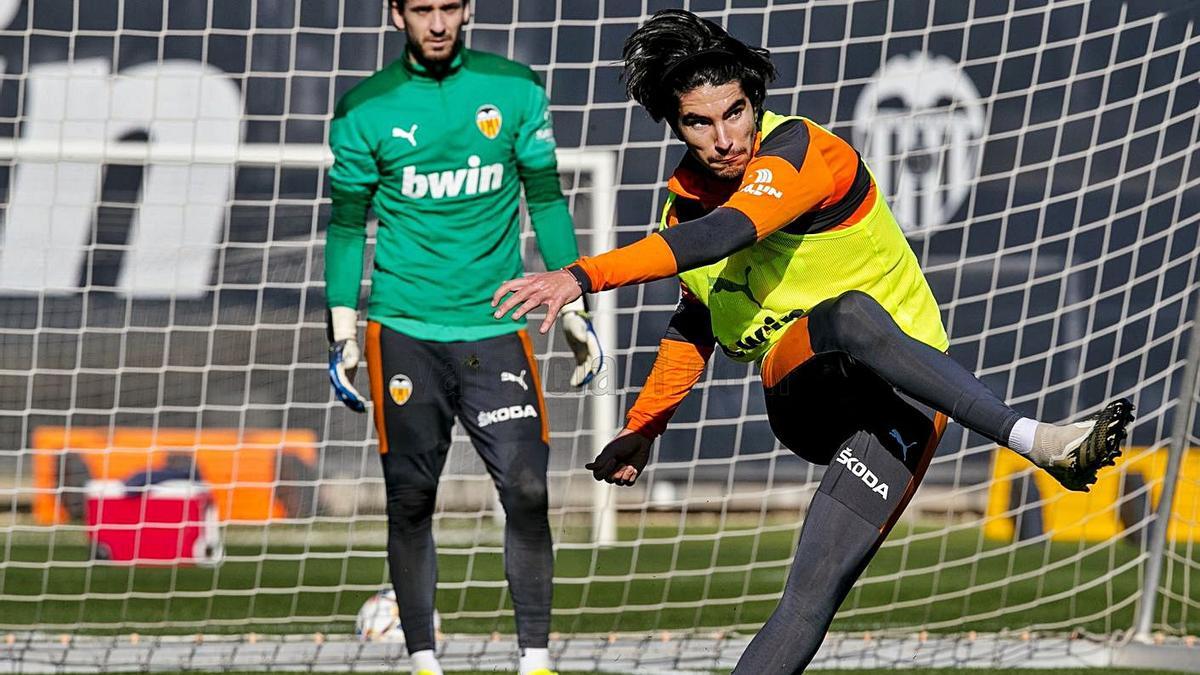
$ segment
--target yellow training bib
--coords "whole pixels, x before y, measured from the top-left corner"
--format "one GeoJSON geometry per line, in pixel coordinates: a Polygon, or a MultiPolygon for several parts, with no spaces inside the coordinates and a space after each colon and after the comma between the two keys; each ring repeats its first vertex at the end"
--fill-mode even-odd
{"type": "MultiPolygon", "coordinates": [[[[681,273],[680,278],[710,310],[713,332],[725,354],[738,361],[760,361],[782,335],[786,327],[822,301],[854,289],[869,294],[887,310],[905,333],[943,352],[950,345],[935,298],[904,235],[882,196],[876,196],[867,217],[850,227],[803,235],[775,232],[755,244],[711,265],[681,273]]],[[[786,118],[769,114],[764,121],[764,136],[786,118]]],[[[676,196],[671,193],[664,208],[661,228],[667,227],[666,216],[676,196]]]]}

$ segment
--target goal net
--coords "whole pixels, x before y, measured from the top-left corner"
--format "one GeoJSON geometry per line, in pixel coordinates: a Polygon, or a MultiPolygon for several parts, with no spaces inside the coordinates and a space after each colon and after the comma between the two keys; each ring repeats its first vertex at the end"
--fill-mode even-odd
{"type": "MultiPolygon", "coordinates": [[[[401,667],[402,646],[353,641],[355,613],[387,581],[383,487],[371,420],[332,402],[327,381],[322,251],[329,206],[325,141],[333,104],[347,89],[402,53],[380,2],[0,2],[0,191],[0,611],[1,650],[30,669],[292,665],[401,667]]],[[[1124,459],[1087,495],[1067,494],[1020,458],[952,425],[913,503],[841,608],[818,664],[878,668],[891,664],[1111,663],[1114,646],[1135,632],[1169,644],[1200,632],[1200,467],[1193,331],[1200,274],[1200,169],[1197,165],[1200,52],[1196,3],[1063,0],[886,3],[877,0],[630,3],[473,2],[468,44],[532,65],[549,89],[563,181],[584,251],[602,251],[647,235],[683,146],[626,98],[618,78],[622,40],[659,6],[684,6],[771,50],[780,75],[769,90],[767,109],[807,116],[853,142],[867,160],[925,269],[952,340],[951,354],[1025,414],[1049,421],[1075,420],[1117,396],[1131,396],[1139,409],[1124,459]]],[[[680,410],[635,488],[599,486],[582,467],[613,434],[643,382],[679,293],[670,280],[597,297],[606,371],[586,393],[570,388],[571,353],[556,331],[536,341],[552,428],[549,490],[556,557],[552,650],[562,670],[727,670],[778,601],[810,499],[824,472],[781,447],[769,430],[757,370],[718,357],[680,410]]],[[[440,569],[437,601],[448,664],[511,667],[516,643],[502,565],[503,516],[486,471],[458,428],[434,517],[440,569]]],[[[526,226],[526,265],[542,266],[526,226]]]]}

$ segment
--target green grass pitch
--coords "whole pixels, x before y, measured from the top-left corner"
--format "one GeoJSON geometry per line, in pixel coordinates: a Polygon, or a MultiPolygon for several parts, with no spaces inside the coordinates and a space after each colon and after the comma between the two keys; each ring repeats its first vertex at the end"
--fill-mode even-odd
{"type": "MultiPolygon", "coordinates": [[[[57,536],[52,542],[27,535],[0,536],[0,618],[0,623],[72,626],[86,621],[96,633],[156,632],[209,633],[352,632],[352,622],[336,616],[353,616],[370,591],[337,592],[346,583],[378,588],[386,578],[381,539],[371,548],[230,545],[227,560],[217,567],[130,567],[88,563],[88,549],[81,537],[57,536]]],[[[876,630],[941,621],[954,622],[951,631],[987,631],[1037,624],[1105,633],[1129,627],[1139,580],[1138,547],[1121,541],[1098,545],[1034,543],[1014,549],[982,538],[978,530],[966,529],[924,538],[928,531],[907,529],[891,537],[908,543],[883,548],[846,603],[858,616],[838,618],[833,630],[876,630]],[[894,602],[955,594],[952,598],[896,612],[888,609],[894,602]],[[972,590],[988,582],[1011,579],[1024,573],[1028,578],[978,592],[972,590]],[[929,568],[928,572],[889,579],[895,571],[929,568]],[[1060,600],[1045,600],[1049,595],[1073,589],[1060,600]]],[[[680,541],[676,528],[622,529],[622,545],[602,550],[562,548],[557,552],[554,630],[563,634],[710,630],[731,625],[751,634],[769,614],[786,575],[796,533],[790,530],[727,530],[717,539],[714,529],[696,527],[680,541]],[[637,581],[620,578],[634,571],[645,575],[637,581]],[[687,607],[662,607],[673,601],[695,603],[687,607]],[[762,599],[743,603],[748,594],[762,599]]],[[[497,553],[452,548],[440,560],[441,582],[465,587],[439,590],[438,605],[442,613],[489,612],[488,618],[448,618],[442,627],[446,633],[512,633],[511,616],[495,611],[509,606],[502,584],[474,585],[503,580],[502,560],[497,553]]],[[[1168,604],[1166,618],[1176,630],[1200,633],[1200,614],[1168,604]]],[[[1176,552],[1196,565],[1200,552],[1181,548],[1176,552]]],[[[1168,572],[1164,577],[1182,584],[1190,575],[1168,572]]]]}

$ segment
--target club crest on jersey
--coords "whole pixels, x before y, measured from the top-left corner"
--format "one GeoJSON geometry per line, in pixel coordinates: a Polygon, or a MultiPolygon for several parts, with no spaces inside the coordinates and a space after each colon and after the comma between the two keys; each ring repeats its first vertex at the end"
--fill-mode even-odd
{"type": "Polygon", "coordinates": [[[401,406],[405,405],[411,398],[413,390],[413,383],[408,376],[401,374],[396,374],[388,381],[388,391],[391,398],[396,405],[401,406]]]}
{"type": "Polygon", "coordinates": [[[489,139],[495,139],[498,135],[501,129],[503,121],[500,111],[496,106],[489,104],[484,104],[477,109],[475,120],[477,127],[482,134],[489,139]]]}

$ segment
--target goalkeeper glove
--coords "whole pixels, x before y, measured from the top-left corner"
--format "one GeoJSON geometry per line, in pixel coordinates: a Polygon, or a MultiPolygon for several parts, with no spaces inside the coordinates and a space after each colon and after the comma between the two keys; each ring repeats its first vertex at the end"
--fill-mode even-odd
{"type": "Polygon", "coordinates": [[[333,307],[328,310],[327,321],[328,336],[331,343],[329,354],[329,376],[335,398],[356,412],[365,412],[365,401],[353,385],[354,376],[362,354],[357,341],[357,330],[358,314],[355,309],[347,307],[333,307]]]}
{"type": "Polygon", "coordinates": [[[570,380],[571,386],[580,387],[587,385],[599,372],[603,364],[603,352],[591,322],[590,314],[582,296],[563,306],[559,312],[559,321],[564,338],[574,354],[576,367],[570,380]]]}
{"type": "Polygon", "coordinates": [[[624,429],[614,440],[610,442],[592,462],[585,465],[585,468],[591,470],[595,479],[624,486],[633,485],[648,463],[650,452],[654,439],[632,430],[624,429]]]}

